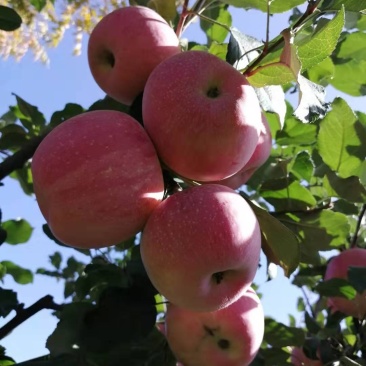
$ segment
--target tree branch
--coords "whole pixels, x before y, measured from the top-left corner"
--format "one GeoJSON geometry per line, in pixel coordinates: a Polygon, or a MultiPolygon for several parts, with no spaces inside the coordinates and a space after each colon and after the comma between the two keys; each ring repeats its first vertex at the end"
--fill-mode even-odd
{"type": "Polygon", "coordinates": [[[366,209],[366,204],[363,204],[362,208],[361,209],[360,214],[359,214],[357,223],[354,236],[351,243],[351,248],[352,248],[356,247],[359,230],[360,230],[363,217],[365,215],[366,209]]]}
{"type": "Polygon", "coordinates": [[[0,164],[0,181],[9,175],[14,171],[22,168],[27,161],[32,157],[35,151],[43,139],[47,135],[46,134],[34,137],[27,142],[23,147],[12,155],[3,160],[0,164]]]}
{"type": "Polygon", "coordinates": [[[20,308],[14,318],[10,320],[7,324],[0,328],[0,339],[3,339],[17,327],[24,322],[30,318],[38,312],[44,309],[61,310],[63,306],[55,303],[51,295],[47,295],[40,299],[32,305],[27,308],[20,308]]]}

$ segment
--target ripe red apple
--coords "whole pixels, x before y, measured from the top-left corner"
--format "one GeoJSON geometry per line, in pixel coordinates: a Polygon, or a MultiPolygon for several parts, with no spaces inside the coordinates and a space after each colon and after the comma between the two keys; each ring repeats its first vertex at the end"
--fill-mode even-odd
{"type": "Polygon", "coordinates": [[[105,16],[97,25],[92,32],[88,44],[88,59],[91,72],[98,85],[109,95],[115,99],[127,105],[131,105],[133,101],[143,90],[146,82],[153,69],[163,60],[181,51],[178,38],[167,22],[157,13],[151,9],[140,6],[132,6],[118,9],[105,16]]]}
{"type": "Polygon", "coordinates": [[[313,360],[307,357],[306,356],[303,351],[302,348],[296,347],[295,346],[292,350],[291,355],[291,363],[295,366],[321,366],[324,364],[319,360],[313,360]]]}
{"type": "Polygon", "coordinates": [[[264,333],[264,316],[261,302],[253,289],[249,288],[240,298],[224,309],[212,312],[194,312],[169,304],[166,315],[166,337],[169,345],[178,360],[185,366],[247,366],[253,360],[260,347],[264,333]]]}
{"type": "MultiPolygon", "coordinates": [[[[357,267],[366,267],[366,249],[358,248],[353,248],[351,249],[347,249],[331,259],[327,266],[324,279],[327,280],[334,278],[338,278],[347,279],[348,275],[348,270],[350,266],[357,267]]],[[[365,318],[366,314],[366,291],[362,294],[357,294],[355,298],[350,300],[339,297],[329,297],[329,302],[333,311],[339,311],[349,316],[352,316],[361,319],[365,318]]]]}
{"type": "Polygon", "coordinates": [[[164,186],[161,168],[153,144],[140,124],[131,117],[121,112],[104,110],[85,113],[72,118],[56,127],[41,143],[35,153],[32,162],[32,170],[35,194],[41,211],[56,238],[66,244],[74,247],[87,248],[109,246],[126,240],[142,230],[149,215],[162,199],[164,186]]]}
{"type": "Polygon", "coordinates": [[[243,75],[227,63],[213,55],[202,51],[188,51],[173,56],[156,67],[147,81],[143,98],[143,115],[144,125],[154,144],[160,157],[167,166],[182,177],[204,182],[217,181],[228,177],[236,173],[248,162],[254,151],[258,141],[261,125],[261,110],[256,94],[243,75]]]}
{"type": "Polygon", "coordinates": [[[244,290],[250,286],[257,270],[261,246],[261,236],[258,222],[251,208],[241,196],[230,188],[219,185],[209,184],[190,188],[172,195],[161,203],[153,212],[149,218],[142,234],[141,245],[141,256],[148,275],[156,289],[170,301],[178,306],[197,311],[213,311],[227,306],[238,298],[244,290]]]}
{"type": "Polygon", "coordinates": [[[249,160],[241,170],[232,176],[223,180],[215,182],[229,187],[233,189],[237,189],[247,182],[258,168],[264,164],[269,157],[271,152],[272,146],[272,137],[269,125],[267,120],[264,114],[262,112],[262,123],[259,138],[255,149],[252,155],[249,160]]]}

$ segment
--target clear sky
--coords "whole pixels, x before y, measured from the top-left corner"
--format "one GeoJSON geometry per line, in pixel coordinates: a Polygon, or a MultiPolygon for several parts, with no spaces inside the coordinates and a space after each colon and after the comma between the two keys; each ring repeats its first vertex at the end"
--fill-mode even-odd
{"type": "MultiPolygon", "coordinates": [[[[66,103],[71,102],[87,107],[98,99],[103,98],[104,94],[95,83],[89,71],[85,49],[87,39],[84,40],[84,51],[80,57],[71,56],[73,43],[72,34],[68,31],[65,38],[57,48],[48,51],[51,62],[49,67],[34,62],[30,53],[18,63],[10,59],[6,61],[0,60],[0,115],[7,111],[9,105],[15,104],[15,98],[10,93],[15,93],[41,110],[48,119],[54,111],[63,109],[66,103]]],[[[52,242],[43,234],[41,226],[44,220],[38,209],[35,198],[26,196],[16,182],[8,178],[4,180],[5,186],[0,188],[0,207],[3,213],[3,220],[21,217],[29,221],[34,228],[33,235],[28,243],[16,246],[5,244],[0,247],[0,260],[10,260],[21,266],[34,270],[40,267],[48,267],[48,256],[57,251],[63,252],[65,259],[72,255],[84,261],[86,257],[71,249],[63,249],[52,242]]],[[[46,354],[45,341],[56,325],[57,319],[51,315],[51,311],[43,310],[19,327],[0,343],[7,348],[7,354],[13,357],[19,362],[46,354]]],[[[279,321],[288,323],[288,314],[299,315],[296,310],[296,298],[302,294],[298,289],[291,286],[289,280],[284,277],[280,270],[278,278],[270,282],[266,282],[264,267],[266,262],[262,260],[263,268],[259,270],[255,281],[260,287],[260,291],[263,295],[263,304],[266,315],[273,316],[279,321]]],[[[45,276],[35,275],[34,284],[22,286],[15,284],[11,277],[6,275],[3,287],[13,289],[18,292],[19,301],[28,306],[47,294],[53,295],[56,302],[63,302],[63,284],[45,276]]],[[[263,39],[265,35],[265,14],[255,11],[248,12],[235,10],[234,14],[233,25],[244,33],[263,39]]],[[[288,15],[278,15],[271,21],[271,33],[272,37],[288,26],[288,15]]],[[[204,35],[197,30],[195,25],[182,36],[193,40],[205,40],[204,35]]],[[[348,100],[352,107],[362,111],[361,99],[353,98],[348,100]]],[[[327,99],[331,100],[340,93],[332,91],[327,99]]],[[[4,320],[0,318],[0,327],[10,319],[10,315],[4,320]]]]}

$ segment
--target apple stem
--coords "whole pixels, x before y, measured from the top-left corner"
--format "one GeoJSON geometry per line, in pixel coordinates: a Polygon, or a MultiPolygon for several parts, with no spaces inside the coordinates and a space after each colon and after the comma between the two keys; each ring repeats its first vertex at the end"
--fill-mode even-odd
{"type": "Polygon", "coordinates": [[[360,230],[362,221],[366,211],[366,204],[363,204],[362,208],[361,209],[360,214],[359,214],[357,223],[354,236],[353,237],[351,244],[351,248],[357,247],[357,242],[359,231],[360,230]]]}

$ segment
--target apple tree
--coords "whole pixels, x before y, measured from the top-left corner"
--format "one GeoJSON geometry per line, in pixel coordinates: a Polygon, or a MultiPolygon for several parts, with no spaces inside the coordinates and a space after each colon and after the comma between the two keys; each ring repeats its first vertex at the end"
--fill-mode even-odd
{"type": "MultiPolygon", "coordinates": [[[[366,2],[362,0],[202,0],[177,2],[169,0],[136,0],[129,3],[108,0],[102,10],[92,8],[84,1],[70,3],[69,11],[76,16],[79,34],[90,31],[113,9],[137,5],[150,8],[172,32],[169,42],[178,42],[152,69],[153,76],[122,100],[108,89],[119,74],[104,84],[90,50],[89,62],[94,78],[107,95],[86,108],[71,101],[47,120],[39,108],[15,94],[13,106],[4,106],[0,120],[0,181],[9,176],[18,182],[26,195],[35,195],[45,218],[42,230],[56,251],[49,258],[49,266],[33,272],[5,259],[0,262],[0,278],[10,275],[20,284],[31,284],[35,276],[49,276],[64,283],[64,303],[55,303],[51,293],[25,309],[21,296],[10,288],[0,287],[0,316],[8,321],[0,329],[0,341],[25,321],[43,309],[50,309],[59,320],[56,329],[51,329],[46,345],[50,354],[18,364],[23,366],[92,365],[164,366],[221,365],[281,366],[288,365],[366,366],[366,111],[351,110],[346,96],[366,98],[366,2]],[[278,267],[304,295],[297,300],[300,319],[291,314],[287,325],[265,315],[263,327],[264,335],[256,335],[264,316],[260,313],[244,313],[246,339],[229,331],[237,320],[229,310],[235,301],[217,310],[219,338],[207,312],[213,312],[209,297],[202,302],[201,293],[195,293],[191,274],[215,262],[252,262],[256,270],[260,248],[263,254],[259,265],[267,270],[268,281],[276,281],[272,269],[278,267]],[[121,213],[113,209],[118,197],[132,197],[126,217],[131,216],[126,227],[132,226],[134,191],[128,188],[150,180],[150,164],[135,166],[130,162],[142,151],[123,140],[123,150],[113,150],[120,160],[113,167],[103,156],[102,148],[113,140],[104,140],[81,157],[74,154],[87,138],[89,142],[98,141],[100,124],[95,119],[92,131],[77,127],[71,132],[64,132],[71,122],[89,116],[116,115],[137,120],[139,132],[147,130],[158,152],[161,166],[161,197],[146,226],[139,224],[132,235],[114,236],[115,225],[104,232],[100,228],[121,213]],[[117,196],[110,196],[107,185],[88,197],[73,195],[73,202],[87,202],[77,214],[65,205],[60,231],[55,229],[55,218],[49,214],[49,202],[57,190],[57,184],[69,187],[75,174],[67,165],[76,166],[79,160],[105,165],[107,171],[117,171],[122,164],[125,171],[117,179],[124,179],[117,196]],[[240,78],[253,96],[244,113],[263,124],[263,130],[250,126],[251,139],[241,140],[237,148],[228,142],[222,154],[220,149],[227,136],[234,141],[242,132],[236,119],[229,124],[235,104],[221,105],[206,122],[199,96],[189,99],[200,75],[211,74],[220,80],[208,86],[207,96],[214,101],[222,91],[226,80],[240,78]],[[232,17],[234,9],[245,19],[253,8],[267,14],[266,39],[260,40],[240,32],[232,17]],[[220,133],[194,144],[203,127],[190,135],[183,130],[185,124],[194,121],[198,113],[204,127],[223,114],[227,121],[220,133]],[[178,298],[189,305],[192,292],[201,309],[180,309],[168,300],[180,288],[173,273],[158,275],[169,263],[173,271],[181,267],[187,282],[178,298]],[[227,237],[238,247],[243,243],[252,213],[258,251],[247,260],[242,252],[226,248],[227,237]],[[208,155],[207,166],[214,166],[228,151],[235,150],[235,159],[219,164],[225,173],[194,175],[195,157],[208,155]],[[190,149],[196,149],[187,171],[170,168],[173,149],[184,150],[187,142],[190,149]],[[189,119],[179,126],[180,140],[172,142],[172,135],[160,140],[160,136],[173,130],[175,104],[183,105],[188,98],[190,105],[184,107],[189,119]],[[192,50],[198,55],[190,72],[199,74],[181,84],[166,73],[174,62],[180,65],[176,74],[189,75],[183,57],[188,58],[192,50]],[[208,257],[194,247],[179,253],[178,262],[171,248],[196,238],[203,242],[213,237],[208,257]],[[65,165],[50,189],[38,181],[41,169],[53,169],[48,158],[65,165]],[[289,13],[289,22],[275,38],[268,38],[272,14],[289,13]],[[198,21],[207,42],[199,43],[184,38],[184,31],[198,21]],[[211,346],[204,347],[189,341],[197,339],[193,319],[202,324],[211,346]],[[213,182],[215,191],[230,192],[230,200],[214,199],[207,193],[213,182]],[[243,141],[252,149],[241,166],[231,167],[245,155],[238,152],[243,141]],[[152,247],[149,262],[144,257],[150,240],[160,241],[159,251],[152,247]],[[325,94],[332,87],[345,95],[326,102],[325,94]],[[103,218],[94,215],[97,200],[103,208],[103,218]],[[178,95],[158,94],[169,89],[169,81],[178,95]],[[165,110],[164,122],[155,122],[153,117],[165,110]],[[221,207],[230,205],[235,200],[235,210],[222,212],[221,207]],[[85,261],[75,260],[74,250],[85,255],[85,261]],[[56,246],[61,246],[69,255],[65,261],[56,246]],[[68,149],[52,150],[59,140],[68,149]],[[74,233],[86,239],[73,245],[74,233]],[[219,217],[219,225],[209,225],[212,216],[219,217]],[[177,340],[183,339],[186,350],[183,354],[177,340]],[[195,358],[181,355],[191,351],[196,349],[195,358]],[[244,209],[247,221],[238,220],[244,209]],[[58,130],[60,135],[45,147],[58,130]],[[232,361],[240,352],[246,357],[232,361]],[[96,218],[89,230],[87,221],[96,218]]],[[[0,38],[8,47],[1,56],[22,57],[12,46],[15,39],[22,40],[22,29],[41,19],[46,22],[55,2],[33,0],[28,3],[0,5],[0,38]]],[[[30,223],[23,219],[3,220],[0,205],[0,245],[15,245],[28,242],[33,234],[30,223]]],[[[253,282],[242,303],[259,308],[262,292],[253,282]]],[[[133,50],[145,25],[131,18],[132,36],[124,42],[133,50]]],[[[9,355],[0,345],[0,366],[16,364],[16,355],[9,355]]],[[[101,57],[108,62],[103,71],[111,69],[119,62],[118,55],[109,51],[101,57]]],[[[98,179],[85,170],[80,183],[90,187],[98,179]]],[[[132,67],[151,58],[151,51],[132,57],[132,67]]],[[[213,277],[218,285],[226,278],[226,267],[217,269],[213,277]]],[[[66,194],[56,201],[56,213],[68,198],[66,194]]],[[[111,125],[109,138],[119,135],[116,126],[111,125]]],[[[47,60],[44,49],[40,46],[40,59],[47,60]]],[[[234,278],[235,269],[229,268],[228,276],[234,278]]],[[[59,29],[68,25],[66,15],[59,29]]],[[[62,36],[54,31],[55,42],[62,36]]]]}

